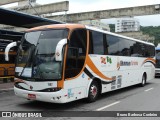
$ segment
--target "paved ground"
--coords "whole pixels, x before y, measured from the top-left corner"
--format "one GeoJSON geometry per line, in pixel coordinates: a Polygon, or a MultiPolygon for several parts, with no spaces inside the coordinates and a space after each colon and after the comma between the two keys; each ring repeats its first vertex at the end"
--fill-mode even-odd
{"type": "Polygon", "coordinates": [[[0,91],[4,90],[8,90],[13,89],[14,83],[12,82],[8,82],[10,83],[1,83],[0,86],[0,91]]]}
{"type": "MultiPolygon", "coordinates": [[[[61,111],[61,115],[65,111],[117,111],[160,111],[160,79],[156,78],[148,83],[145,87],[140,87],[137,85],[119,90],[114,91],[103,94],[96,102],[92,103],[86,103],[85,100],[80,100],[73,102],[65,104],[57,104],[41,102],[33,101],[29,101],[25,99],[15,96],[13,91],[5,91],[0,93],[0,111],[44,111],[49,113],[49,112],[54,115],[54,111],[61,111]]],[[[145,117],[140,118],[132,117],[134,118],[122,117],[118,117],[106,118],[99,116],[95,117],[86,117],[82,119],[89,120],[89,119],[96,120],[103,120],[101,119],[110,120],[110,119],[117,120],[123,120],[121,119],[130,120],[134,119],[147,120],[145,119],[152,120],[159,120],[160,118],[152,117],[147,118],[145,117]]],[[[70,120],[74,119],[81,120],[82,118],[83,117],[78,118],[66,117],[65,118],[59,117],[58,120],[70,120]]],[[[56,119],[54,118],[42,118],[48,120],[52,119],[56,119]]],[[[29,117],[24,119],[29,120],[29,117]]]]}

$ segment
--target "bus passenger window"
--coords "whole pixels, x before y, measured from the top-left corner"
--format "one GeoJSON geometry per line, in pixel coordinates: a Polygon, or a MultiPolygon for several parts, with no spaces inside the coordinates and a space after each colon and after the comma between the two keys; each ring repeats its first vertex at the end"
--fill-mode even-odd
{"type": "Polygon", "coordinates": [[[119,55],[120,54],[119,47],[119,41],[118,37],[116,37],[111,35],[107,35],[107,37],[106,38],[108,39],[106,39],[108,44],[108,55],[119,55]]]}
{"type": "Polygon", "coordinates": [[[93,49],[92,47],[93,53],[94,54],[98,54],[103,55],[104,53],[104,46],[103,42],[104,44],[103,39],[103,33],[102,33],[95,31],[90,31],[90,39],[93,49]]]}

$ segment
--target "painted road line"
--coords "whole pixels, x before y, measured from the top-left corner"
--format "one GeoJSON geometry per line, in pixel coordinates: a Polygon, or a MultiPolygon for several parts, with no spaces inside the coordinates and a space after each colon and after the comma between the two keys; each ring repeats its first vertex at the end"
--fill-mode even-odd
{"type": "Polygon", "coordinates": [[[155,88],[150,88],[144,91],[147,92],[155,88]]]}
{"type": "Polygon", "coordinates": [[[96,111],[100,111],[107,108],[117,104],[121,102],[119,101],[113,103],[100,108],[96,109],[96,111]]]}

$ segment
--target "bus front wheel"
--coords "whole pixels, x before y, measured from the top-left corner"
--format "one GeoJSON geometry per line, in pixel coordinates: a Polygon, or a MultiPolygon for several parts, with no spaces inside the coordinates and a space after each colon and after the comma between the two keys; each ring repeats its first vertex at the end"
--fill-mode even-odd
{"type": "Polygon", "coordinates": [[[87,101],[90,102],[95,102],[98,97],[100,91],[99,88],[98,83],[95,81],[93,81],[90,86],[88,93],[88,96],[87,101]]]}

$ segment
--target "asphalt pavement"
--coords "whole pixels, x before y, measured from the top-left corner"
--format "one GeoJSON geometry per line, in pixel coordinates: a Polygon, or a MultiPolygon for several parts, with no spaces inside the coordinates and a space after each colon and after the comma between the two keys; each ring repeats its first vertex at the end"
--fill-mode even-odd
{"type": "MultiPolygon", "coordinates": [[[[54,111],[62,111],[62,115],[64,111],[114,111],[160,111],[160,78],[155,78],[157,79],[152,80],[147,83],[145,87],[140,87],[137,85],[110,92],[103,94],[100,97],[96,102],[92,103],[87,103],[84,99],[64,104],[58,104],[50,103],[35,101],[31,101],[15,96],[13,90],[9,90],[14,87],[12,82],[11,87],[8,87],[8,92],[7,90],[2,92],[0,92],[0,111],[45,111],[47,112],[52,111],[54,115],[54,111]]],[[[95,120],[93,119],[97,120],[97,117],[99,117],[98,120],[105,119],[121,120],[124,119],[128,120],[129,117],[116,117],[108,118],[110,117],[104,118],[103,116],[92,117],[92,118],[89,116],[84,118],[86,120],[90,119],[95,120]]],[[[56,116],[56,119],[65,120],[71,119],[75,119],[75,117],[67,117],[66,115],[66,117],[62,119],[62,117],[58,118],[56,116]]],[[[159,120],[160,118],[156,117],[147,117],[147,119],[151,119],[155,120],[155,119],[159,120]]],[[[4,85],[0,85],[0,90],[2,86],[3,86],[3,89],[6,89],[5,85],[7,86],[10,83],[4,83],[6,84],[4,85]]],[[[146,117],[140,117],[139,119],[146,120],[146,117]]],[[[54,118],[49,117],[51,118],[47,118],[45,119],[49,120],[54,118]]],[[[129,118],[130,119],[136,119],[136,117],[131,117],[133,118],[129,118]]],[[[77,120],[81,119],[81,117],[80,118],[76,118],[77,120]]]]}
{"type": "Polygon", "coordinates": [[[0,92],[13,90],[14,84],[13,82],[3,83],[2,81],[0,84],[0,92]]]}

